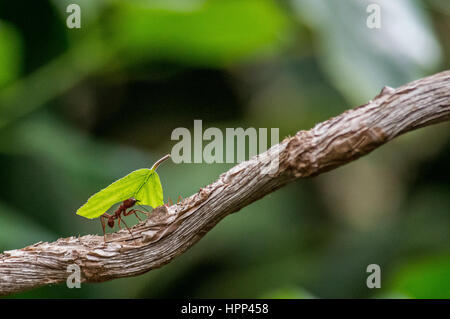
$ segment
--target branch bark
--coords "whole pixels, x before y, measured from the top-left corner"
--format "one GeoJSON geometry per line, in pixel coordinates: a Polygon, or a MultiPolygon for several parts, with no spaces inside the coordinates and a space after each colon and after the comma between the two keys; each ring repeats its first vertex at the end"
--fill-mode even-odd
{"type": "Polygon", "coordinates": [[[240,164],[220,175],[219,179],[180,203],[167,208],[163,206],[154,210],[148,219],[131,228],[135,241],[125,229],[108,236],[108,242],[104,243],[102,236],[92,235],[77,237],[61,238],[54,242],[40,242],[22,249],[6,251],[0,255],[0,295],[10,294],[49,284],[64,282],[68,278],[67,266],[77,264],[81,270],[81,282],[100,282],[118,278],[139,275],[166,264],[192,246],[223,218],[294,180],[314,176],[347,163],[367,154],[381,145],[408,131],[450,119],[450,70],[406,84],[396,89],[385,88],[371,101],[319,124],[307,131],[299,131],[295,136],[287,138],[267,151],[240,164]],[[275,174],[266,174],[274,164],[279,164],[275,174]]]}

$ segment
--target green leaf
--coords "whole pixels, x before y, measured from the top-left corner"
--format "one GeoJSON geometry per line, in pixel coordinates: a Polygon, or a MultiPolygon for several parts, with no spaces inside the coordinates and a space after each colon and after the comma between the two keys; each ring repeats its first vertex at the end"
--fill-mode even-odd
{"type": "Polygon", "coordinates": [[[163,205],[163,192],[160,180],[158,174],[152,169],[139,169],[118,180],[89,198],[86,204],[85,204],[78,210],[76,214],[90,219],[99,217],[109,209],[112,205],[132,197],[138,200],[140,204],[150,206],[154,208],[163,205]]]}
{"type": "Polygon", "coordinates": [[[154,208],[163,205],[163,191],[159,177],[157,173],[153,170],[148,170],[150,171],[147,176],[147,180],[143,183],[133,197],[138,200],[140,204],[150,206],[154,208]]]}
{"type": "Polygon", "coordinates": [[[280,45],[287,37],[289,23],[287,17],[276,2],[269,0],[257,0],[193,1],[187,9],[185,1],[177,1],[179,5],[175,6],[166,0],[157,2],[141,1],[128,1],[118,2],[113,15],[105,22],[112,39],[107,41],[114,47],[119,48],[121,61],[141,61],[145,59],[167,60],[190,65],[196,65],[212,67],[219,67],[259,56],[264,56],[277,51],[280,45]]]}

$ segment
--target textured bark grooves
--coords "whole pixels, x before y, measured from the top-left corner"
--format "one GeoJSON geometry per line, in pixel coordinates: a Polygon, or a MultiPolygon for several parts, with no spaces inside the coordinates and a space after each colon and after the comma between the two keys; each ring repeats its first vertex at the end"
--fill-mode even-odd
{"type": "Polygon", "coordinates": [[[396,89],[385,87],[372,101],[319,124],[307,131],[299,131],[295,136],[287,138],[264,153],[238,165],[221,175],[217,181],[209,185],[179,204],[154,210],[150,218],[131,228],[135,242],[125,229],[107,236],[108,243],[104,243],[102,236],[91,235],[58,239],[53,243],[40,242],[22,249],[7,251],[0,255],[0,296],[44,285],[65,282],[68,276],[67,265],[76,264],[81,268],[81,282],[99,282],[118,278],[138,275],[166,264],[192,246],[223,218],[288,183],[299,178],[314,176],[347,163],[370,152],[379,146],[404,133],[431,124],[445,121],[450,118],[450,70],[406,84],[396,89]],[[278,161],[279,169],[273,174],[265,174],[265,170],[278,161]]]}

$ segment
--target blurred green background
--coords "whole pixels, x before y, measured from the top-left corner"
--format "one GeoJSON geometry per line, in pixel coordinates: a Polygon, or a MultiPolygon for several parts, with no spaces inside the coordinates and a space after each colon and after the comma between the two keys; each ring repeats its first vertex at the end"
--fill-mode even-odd
{"type": "MultiPolygon", "coordinates": [[[[280,139],[372,99],[385,84],[393,87],[449,68],[450,42],[450,1],[425,1],[301,0],[281,1],[259,0],[169,0],[147,1],[82,0],[12,1],[0,0],[0,251],[20,248],[38,241],[53,241],[57,238],[101,232],[100,222],[83,218],[74,214],[90,195],[135,169],[151,166],[156,159],[169,152],[176,142],[170,140],[172,130],[178,127],[192,128],[194,119],[203,119],[203,127],[280,128],[280,139]],[[81,29],[66,28],[66,6],[72,2],[81,6],[81,29]],[[381,4],[381,29],[366,28],[367,4],[381,4]]],[[[161,298],[189,297],[206,298],[450,298],[450,170],[450,131],[447,122],[412,132],[393,141],[360,160],[313,179],[300,180],[225,218],[193,248],[162,268],[141,276],[97,284],[82,284],[82,289],[68,289],[65,284],[44,287],[12,297],[161,298]],[[382,288],[368,290],[366,266],[373,263],[381,265],[382,288]]],[[[166,197],[189,196],[215,179],[232,164],[176,164],[167,162],[158,169],[166,197]]]]}

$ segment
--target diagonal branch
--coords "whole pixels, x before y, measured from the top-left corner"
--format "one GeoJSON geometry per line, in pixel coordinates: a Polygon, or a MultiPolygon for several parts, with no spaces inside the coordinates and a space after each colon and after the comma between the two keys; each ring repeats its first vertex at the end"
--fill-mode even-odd
{"type": "Polygon", "coordinates": [[[396,89],[386,87],[372,101],[319,124],[307,131],[299,131],[295,136],[287,138],[267,151],[234,167],[221,175],[218,180],[178,204],[167,208],[163,206],[155,209],[148,219],[133,227],[134,242],[126,230],[111,234],[106,244],[102,237],[94,235],[79,237],[62,238],[52,243],[40,242],[22,249],[7,251],[0,255],[0,296],[49,284],[64,282],[68,276],[67,267],[75,263],[81,268],[81,282],[98,282],[142,274],[150,270],[163,266],[192,246],[222,219],[229,214],[237,211],[262,197],[296,179],[314,176],[354,160],[405,132],[450,119],[450,70],[406,84],[396,89]],[[267,173],[274,167],[278,167],[274,174],[267,173]]]}

